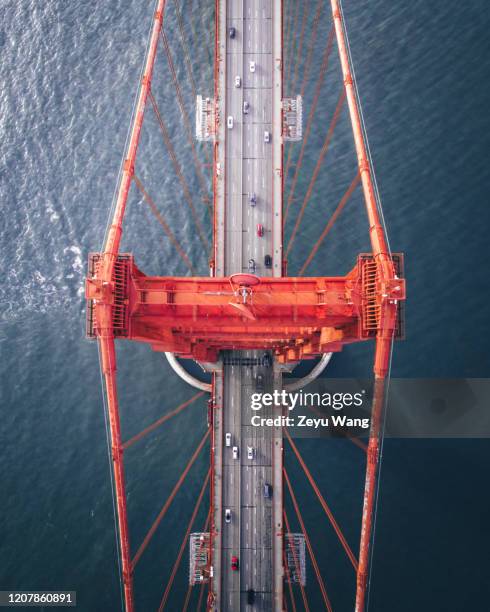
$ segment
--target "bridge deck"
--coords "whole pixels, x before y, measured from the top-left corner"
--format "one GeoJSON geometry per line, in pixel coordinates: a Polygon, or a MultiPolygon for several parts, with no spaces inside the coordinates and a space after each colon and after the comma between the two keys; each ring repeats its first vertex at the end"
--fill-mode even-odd
{"type": "MultiPolygon", "coordinates": [[[[217,178],[216,275],[221,276],[249,270],[249,260],[254,259],[258,276],[282,276],[282,148],[281,125],[282,71],[281,0],[219,0],[219,40],[218,109],[220,122],[217,133],[219,174],[217,178]],[[272,257],[272,268],[265,267],[265,255],[272,257]],[[260,237],[256,229],[259,223],[265,232],[260,237]],[[235,27],[235,37],[228,36],[230,27],[235,27]],[[244,113],[244,101],[249,103],[248,113],[244,113]],[[264,133],[270,133],[270,142],[265,142],[264,133]],[[250,62],[255,62],[255,71],[250,71],[250,62]],[[250,200],[253,193],[256,198],[255,206],[250,200]],[[240,87],[236,86],[236,76],[240,77],[240,87]],[[233,127],[228,126],[232,116],[233,127]]],[[[264,377],[264,389],[281,386],[280,374],[262,365],[240,365],[231,359],[217,378],[215,437],[215,524],[218,535],[213,553],[213,590],[217,596],[216,610],[246,610],[247,589],[252,589],[256,592],[254,610],[282,610],[282,440],[280,430],[254,428],[250,426],[250,394],[256,390],[258,373],[264,377]],[[264,499],[263,486],[266,482],[273,486],[273,499],[264,499]],[[231,556],[239,557],[240,571],[232,571],[231,556]],[[224,523],[225,508],[231,509],[232,523],[224,523]],[[231,446],[227,448],[224,441],[227,431],[232,437],[231,446]],[[249,445],[254,449],[254,459],[246,458],[249,445]],[[233,459],[232,446],[239,448],[239,459],[233,459]]],[[[230,356],[257,359],[262,353],[248,351],[230,356]]]]}

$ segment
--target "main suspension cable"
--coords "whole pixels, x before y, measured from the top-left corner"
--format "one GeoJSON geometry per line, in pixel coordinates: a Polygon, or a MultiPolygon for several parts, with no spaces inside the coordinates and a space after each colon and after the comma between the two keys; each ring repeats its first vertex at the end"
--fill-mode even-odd
{"type": "Polygon", "coordinates": [[[333,226],[335,222],[347,203],[359,182],[361,177],[358,171],[356,175],[345,193],[341,199],[337,207],[328,222],[322,233],[316,242],[302,267],[299,272],[299,276],[303,276],[307,268],[310,264],[317,252],[323,241],[333,226]]]}
{"type": "Polygon", "coordinates": [[[332,608],[318,564],[308,535],[305,526],[293,489],[285,468],[283,466],[283,472],[295,511],[302,530],[316,576],[327,611],[332,612],[332,608]]]}
{"type": "Polygon", "coordinates": [[[158,612],[162,612],[165,606],[179,566],[190,535],[191,530],[195,520],[203,498],[211,475],[211,467],[209,469],[197,500],[180,548],[176,559],[168,582],[162,599],[159,607],[158,612]]]}
{"type": "Polygon", "coordinates": [[[303,459],[296,445],[290,436],[289,432],[285,427],[284,431],[290,445],[308,480],[314,491],[336,534],[355,570],[357,573],[358,566],[358,562],[339,526],[332,512],[321,493],[317,485],[303,459]]]}
{"type": "Polygon", "coordinates": [[[312,176],[305,196],[286,250],[286,258],[292,247],[298,230],[300,225],[307,205],[310,199],[323,162],[331,141],[335,127],[339,118],[342,107],[346,98],[345,90],[343,89],[339,97],[337,105],[321,150],[312,176]]]}
{"type": "Polygon", "coordinates": [[[132,568],[134,568],[138,562],[167,511],[180,488],[188,473],[197,458],[205,443],[210,433],[210,429],[208,429],[203,437],[201,441],[185,468],[160,512],[155,520],[137,551],[132,561],[132,568]]]}

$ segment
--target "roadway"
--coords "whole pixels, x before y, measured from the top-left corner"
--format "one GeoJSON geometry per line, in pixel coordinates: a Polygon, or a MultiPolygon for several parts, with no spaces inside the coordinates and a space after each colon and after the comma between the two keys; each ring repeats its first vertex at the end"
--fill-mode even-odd
{"type": "MultiPolygon", "coordinates": [[[[277,49],[277,29],[281,27],[280,0],[222,0],[219,4],[220,17],[219,24],[220,42],[218,160],[221,170],[217,187],[217,217],[216,276],[249,271],[249,260],[254,259],[256,274],[260,276],[281,275],[282,259],[282,234],[279,229],[282,221],[282,180],[276,169],[282,162],[280,122],[281,66],[274,58],[282,51],[277,49]],[[265,255],[272,257],[272,267],[265,267],[265,255]],[[264,235],[258,236],[257,225],[262,225],[264,235]],[[230,27],[235,27],[235,37],[228,36],[230,27]],[[264,133],[270,133],[270,142],[265,142],[264,133]],[[250,62],[255,62],[255,71],[250,71],[250,62]],[[244,102],[248,102],[248,112],[244,114],[244,102]],[[253,193],[256,199],[255,206],[250,200],[253,193]],[[235,82],[238,75],[240,86],[235,82]]],[[[218,419],[215,470],[216,489],[215,504],[220,503],[221,515],[215,517],[215,525],[220,537],[221,549],[214,551],[215,592],[217,596],[216,609],[230,611],[251,609],[247,604],[247,590],[253,589],[255,594],[254,610],[282,610],[282,491],[280,475],[282,460],[280,432],[271,428],[256,428],[251,426],[250,394],[256,391],[258,373],[263,376],[265,390],[272,389],[275,375],[272,367],[225,364],[219,378],[218,419]],[[263,491],[265,483],[273,485],[273,499],[265,499],[263,491]],[[234,571],[231,566],[232,555],[239,558],[239,571],[234,571]],[[224,514],[228,507],[231,511],[231,523],[225,523],[224,514]],[[231,446],[225,446],[225,433],[231,433],[231,446]],[[247,459],[247,447],[253,447],[253,459],[247,459]],[[233,459],[233,446],[238,446],[239,458],[233,459]]],[[[226,358],[263,357],[264,351],[231,351],[226,358]]]]}

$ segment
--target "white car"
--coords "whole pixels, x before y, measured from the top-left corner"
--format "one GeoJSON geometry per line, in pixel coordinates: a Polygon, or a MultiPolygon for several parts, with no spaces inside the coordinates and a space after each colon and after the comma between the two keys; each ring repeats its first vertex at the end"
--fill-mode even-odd
{"type": "Polygon", "coordinates": [[[255,61],[250,61],[249,68],[251,73],[254,73],[256,69],[256,65],[255,61]]]}
{"type": "Polygon", "coordinates": [[[228,116],[227,121],[227,125],[228,129],[232,129],[234,123],[233,118],[232,116],[228,116]]]}
{"type": "Polygon", "coordinates": [[[238,74],[236,77],[235,75],[235,86],[236,88],[240,88],[241,86],[241,78],[238,74]]]}
{"type": "Polygon", "coordinates": [[[231,433],[229,432],[228,431],[225,435],[225,443],[226,447],[230,447],[231,445],[231,433]]]}
{"type": "Polygon", "coordinates": [[[226,510],[225,508],[225,521],[226,523],[230,523],[231,521],[231,511],[228,507],[226,510]]]}
{"type": "Polygon", "coordinates": [[[264,130],[264,141],[265,143],[269,143],[270,141],[270,132],[266,130],[265,132],[264,130]]]}
{"type": "Polygon", "coordinates": [[[232,450],[233,458],[234,459],[238,459],[239,454],[237,445],[236,447],[235,445],[232,450]]]}
{"type": "Polygon", "coordinates": [[[244,101],[243,104],[243,112],[244,114],[248,114],[249,110],[249,106],[250,106],[248,101],[244,101]]]}
{"type": "Polygon", "coordinates": [[[254,448],[250,446],[248,446],[247,449],[247,457],[249,460],[253,460],[254,458],[254,448]]]}

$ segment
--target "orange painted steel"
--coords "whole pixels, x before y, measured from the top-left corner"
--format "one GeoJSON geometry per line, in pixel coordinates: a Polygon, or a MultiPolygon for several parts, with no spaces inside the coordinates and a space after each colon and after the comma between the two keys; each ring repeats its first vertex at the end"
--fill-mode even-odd
{"type": "Polygon", "coordinates": [[[375,384],[368,451],[362,520],[355,608],[356,612],[364,612],[369,569],[369,557],[372,534],[381,434],[387,375],[389,370],[392,346],[396,324],[398,295],[402,300],[405,296],[404,286],[396,276],[394,267],[381,221],[372,178],[372,171],[362,128],[361,118],[345,35],[341,10],[338,0],[331,0],[331,4],[344,82],[361,177],[368,219],[372,251],[376,265],[376,283],[379,294],[379,324],[376,335],[375,359],[374,364],[375,384]]]}
{"type": "Polygon", "coordinates": [[[158,610],[158,612],[162,612],[166,605],[170,591],[182,558],[185,549],[187,545],[191,530],[195,520],[209,481],[211,472],[211,468],[209,468],[196,503],[180,548],[176,559],[168,582],[158,610]]]}
{"type": "Polygon", "coordinates": [[[358,566],[358,562],[339,526],[332,512],[321,493],[310,471],[306,465],[296,445],[292,439],[287,428],[284,428],[284,432],[292,449],[296,456],[321,505],[329,520],[338,538],[354,568],[357,572],[358,566]]]}
{"type": "MultiPolygon", "coordinates": [[[[113,304],[105,302],[97,305],[98,339],[102,372],[105,380],[107,404],[111,438],[115,493],[116,500],[122,575],[126,612],[133,612],[134,606],[133,584],[125,488],[124,471],[116,377],[116,359],[113,322],[113,304]]],[[[120,182],[112,221],[104,247],[104,252],[99,269],[99,284],[107,294],[112,291],[116,264],[122,232],[122,225],[130,187],[134,171],[134,167],[144,116],[146,102],[151,83],[157,48],[159,33],[162,27],[165,4],[165,0],[159,0],[154,18],[146,61],[135,110],[128,148],[120,182]]]]}
{"type": "Polygon", "coordinates": [[[285,468],[283,466],[283,473],[291,498],[301,529],[305,539],[306,544],[315,573],[322,595],[325,606],[328,612],[332,612],[332,608],[319,567],[305,526],[289,477],[285,468]]]}
{"type": "MultiPolygon", "coordinates": [[[[251,349],[268,348],[274,351],[279,361],[292,361],[342,349],[343,345],[373,337],[377,323],[375,315],[379,296],[372,292],[371,271],[375,264],[369,255],[360,256],[356,265],[346,277],[290,278],[253,278],[261,282],[253,287],[236,287],[229,277],[147,277],[138,269],[131,255],[122,255],[119,262],[120,280],[115,281],[113,294],[101,285],[96,276],[87,279],[86,298],[96,303],[95,309],[94,334],[98,333],[98,310],[103,303],[114,304],[117,298],[119,305],[115,315],[118,326],[118,337],[148,343],[157,351],[168,351],[205,361],[216,361],[220,349],[251,349]]],[[[94,254],[91,259],[96,262],[100,255],[94,254]]],[[[97,271],[97,262],[92,265],[97,271]]]]}

